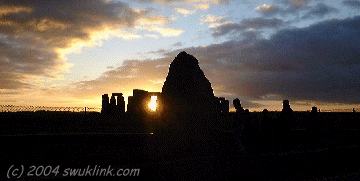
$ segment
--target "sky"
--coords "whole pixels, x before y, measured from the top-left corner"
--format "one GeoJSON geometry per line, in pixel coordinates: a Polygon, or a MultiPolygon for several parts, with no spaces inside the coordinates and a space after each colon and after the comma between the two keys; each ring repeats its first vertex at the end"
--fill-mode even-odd
{"type": "Polygon", "coordinates": [[[273,111],[282,109],[282,100],[289,99],[292,109],[296,111],[311,110],[312,105],[324,110],[360,108],[360,0],[189,0],[134,0],[130,1],[110,0],[1,0],[0,8],[0,105],[97,107],[101,107],[101,94],[123,93],[126,101],[134,89],[141,89],[153,92],[160,92],[168,72],[169,65],[179,52],[185,51],[198,59],[201,68],[211,83],[216,97],[224,97],[231,101],[239,97],[244,108],[254,112],[266,109],[273,111]]]}

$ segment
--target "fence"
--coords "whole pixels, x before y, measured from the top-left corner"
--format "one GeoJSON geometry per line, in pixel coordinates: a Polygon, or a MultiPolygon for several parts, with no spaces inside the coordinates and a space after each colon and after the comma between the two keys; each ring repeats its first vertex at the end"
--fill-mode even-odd
{"type": "Polygon", "coordinates": [[[85,112],[85,108],[86,110],[86,112],[101,112],[101,108],[95,107],[55,107],[37,106],[23,106],[5,105],[0,105],[0,112],[27,112],[46,111],[50,111],[69,112],[85,112]]]}

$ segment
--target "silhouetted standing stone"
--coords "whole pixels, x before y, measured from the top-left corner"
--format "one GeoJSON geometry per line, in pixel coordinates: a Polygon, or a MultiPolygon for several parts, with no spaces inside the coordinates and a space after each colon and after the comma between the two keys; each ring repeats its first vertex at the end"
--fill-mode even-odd
{"type": "Polygon", "coordinates": [[[244,113],[244,109],[242,108],[240,100],[237,98],[233,100],[233,104],[236,110],[236,112],[243,113],[244,113]]]}
{"type": "Polygon", "coordinates": [[[311,112],[312,114],[316,114],[317,112],[317,107],[313,106],[315,107],[312,107],[312,111],[311,112]]]}
{"type": "Polygon", "coordinates": [[[180,52],[170,65],[168,74],[162,88],[162,93],[164,98],[164,102],[167,104],[165,108],[171,112],[175,112],[187,110],[191,112],[195,112],[204,111],[207,113],[212,112],[216,109],[215,102],[216,100],[212,89],[211,84],[204,74],[202,70],[200,69],[198,60],[194,56],[190,55],[185,52],[180,52]]]}
{"type": "Polygon", "coordinates": [[[280,150],[284,151],[285,150],[289,148],[290,139],[289,138],[291,127],[291,126],[293,119],[293,111],[290,107],[290,103],[288,100],[284,100],[283,103],[283,108],[281,113],[280,122],[280,127],[279,134],[280,134],[278,138],[280,142],[279,143],[278,145],[280,150]]]}
{"type": "Polygon", "coordinates": [[[190,149],[195,149],[201,144],[205,144],[205,142],[212,141],[214,136],[214,129],[219,128],[216,124],[217,116],[217,107],[216,103],[217,99],[214,95],[213,90],[209,81],[205,76],[202,70],[200,69],[198,60],[185,52],[180,52],[170,65],[168,74],[162,88],[164,119],[168,126],[166,130],[169,134],[176,135],[176,142],[183,147],[186,147],[190,149]]]}
{"type": "Polygon", "coordinates": [[[282,112],[285,113],[292,113],[292,109],[290,107],[290,102],[288,100],[284,100],[283,103],[283,107],[282,112]]]}
{"type": "Polygon", "coordinates": [[[243,135],[242,135],[244,128],[245,119],[244,110],[241,106],[240,100],[237,98],[233,100],[233,104],[236,110],[235,116],[233,121],[234,129],[234,139],[236,143],[238,148],[238,152],[241,154],[245,154],[246,153],[245,149],[243,145],[243,135]]]}
{"type": "Polygon", "coordinates": [[[318,130],[318,116],[317,107],[312,107],[312,110],[310,114],[310,125],[309,129],[312,130],[318,130]]]}
{"type": "Polygon", "coordinates": [[[115,115],[114,114],[116,110],[116,100],[114,95],[112,95],[110,99],[110,101],[109,110],[111,115],[115,115]]]}
{"type": "Polygon", "coordinates": [[[266,132],[269,128],[270,127],[269,122],[269,111],[266,109],[265,108],[262,112],[262,117],[261,128],[262,130],[266,130],[266,132]]]}
{"type": "Polygon", "coordinates": [[[125,103],[124,98],[122,93],[112,93],[112,96],[116,97],[116,101],[115,112],[112,114],[119,115],[124,115],[125,111],[125,103]]]}
{"type": "Polygon", "coordinates": [[[261,130],[263,134],[262,135],[262,142],[263,148],[269,148],[271,145],[272,139],[271,135],[272,136],[271,132],[273,131],[271,127],[271,122],[269,114],[269,111],[266,109],[264,109],[262,113],[261,130]]]}
{"type": "Polygon", "coordinates": [[[108,114],[109,110],[108,111],[109,107],[109,99],[108,94],[104,94],[103,96],[102,94],[102,109],[101,113],[104,114],[108,114]]]}
{"type": "Polygon", "coordinates": [[[259,120],[253,120],[248,109],[245,109],[244,114],[244,125],[242,137],[242,142],[246,149],[247,153],[251,154],[255,154],[259,153],[260,149],[259,150],[260,138],[260,124],[259,120]]]}
{"type": "Polygon", "coordinates": [[[284,100],[283,103],[283,108],[281,114],[281,118],[284,122],[285,120],[283,127],[284,125],[286,129],[289,123],[288,120],[289,122],[292,118],[293,111],[290,107],[290,104],[288,100],[284,100]]]}

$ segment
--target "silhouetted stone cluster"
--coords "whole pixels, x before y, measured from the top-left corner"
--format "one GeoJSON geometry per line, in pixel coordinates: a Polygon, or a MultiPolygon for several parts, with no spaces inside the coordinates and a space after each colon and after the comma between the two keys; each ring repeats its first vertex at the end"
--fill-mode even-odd
{"type": "MultiPolygon", "coordinates": [[[[200,68],[198,60],[184,51],[178,54],[170,65],[168,74],[162,88],[162,92],[150,92],[138,89],[133,89],[133,95],[128,97],[127,114],[131,120],[147,120],[145,124],[145,130],[155,131],[158,136],[159,142],[165,145],[172,144],[175,150],[180,148],[191,149],[195,148],[199,144],[204,144],[205,142],[215,140],[215,138],[210,138],[218,131],[222,121],[228,119],[233,119],[233,125],[235,140],[237,140],[239,149],[257,153],[263,140],[270,148],[276,145],[290,145],[289,138],[294,127],[294,114],[287,99],[283,101],[283,110],[275,118],[271,117],[269,111],[265,109],[262,115],[262,119],[254,119],[253,115],[249,110],[242,107],[241,102],[238,98],[233,100],[233,104],[236,110],[236,114],[229,114],[229,101],[222,97],[215,97],[210,83],[203,72],[200,68]],[[156,106],[156,111],[152,111],[149,106],[152,96],[157,96],[156,106]]],[[[113,93],[109,102],[109,98],[107,94],[103,94],[103,108],[102,112],[106,115],[117,115],[125,113],[124,99],[121,93],[113,93]]],[[[318,130],[318,116],[317,108],[313,107],[311,112],[308,117],[311,122],[306,129],[313,130],[318,130]]],[[[213,143],[208,142],[209,145],[213,143]]]]}
{"type": "MultiPolygon", "coordinates": [[[[162,88],[162,92],[149,92],[144,90],[136,89],[133,90],[133,96],[129,96],[128,100],[127,111],[129,114],[142,116],[150,112],[148,105],[151,99],[151,96],[157,96],[157,103],[156,114],[163,116],[164,114],[168,116],[181,115],[191,116],[194,114],[203,118],[214,118],[214,115],[224,114],[225,115],[229,113],[229,101],[222,97],[219,98],[214,96],[213,90],[209,81],[205,76],[202,70],[200,69],[198,60],[185,52],[180,52],[170,65],[169,72],[162,88]]],[[[110,100],[110,105],[108,95],[104,93],[102,111],[105,115],[117,115],[124,112],[123,105],[122,103],[116,105],[116,100],[114,96],[118,94],[113,94],[110,100]]],[[[118,99],[124,100],[122,96],[118,96],[118,99]]]]}
{"type": "Polygon", "coordinates": [[[229,113],[229,101],[222,97],[218,97],[220,98],[217,98],[217,102],[216,103],[218,112],[221,114],[226,115],[229,113]]]}
{"type": "Polygon", "coordinates": [[[124,98],[122,95],[122,93],[112,93],[112,95],[110,99],[110,104],[109,102],[109,98],[108,94],[106,94],[102,95],[102,113],[105,115],[123,115],[125,112],[125,103],[124,98]]]}
{"type": "Polygon", "coordinates": [[[159,112],[161,111],[161,93],[159,92],[150,92],[143,90],[138,89],[134,89],[133,92],[133,96],[129,96],[128,99],[127,111],[131,114],[133,114],[144,115],[145,113],[150,111],[149,104],[151,100],[151,96],[157,96],[156,107],[156,111],[159,112]]]}

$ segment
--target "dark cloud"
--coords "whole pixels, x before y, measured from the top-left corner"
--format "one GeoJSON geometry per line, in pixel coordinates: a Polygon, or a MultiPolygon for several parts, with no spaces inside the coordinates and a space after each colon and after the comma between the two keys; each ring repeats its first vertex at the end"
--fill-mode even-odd
{"type": "Polygon", "coordinates": [[[275,28],[280,26],[283,25],[283,21],[280,19],[275,18],[269,19],[259,18],[256,18],[252,19],[245,19],[240,22],[241,24],[242,25],[248,28],[260,29],[265,28],[275,28]]]}
{"type": "Polygon", "coordinates": [[[284,23],[281,19],[274,18],[270,19],[260,18],[255,18],[251,19],[243,19],[241,22],[237,23],[226,23],[219,26],[215,28],[213,28],[213,33],[211,34],[215,37],[223,36],[232,32],[240,32],[249,29],[255,29],[272,28],[276,28],[280,27],[285,24],[284,23]]]}
{"type": "Polygon", "coordinates": [[[344,0],[342,3],[342,4],[353,8],[360,9],[360,1],[358,0],[344,0]]]}
{"type": "Polygon", "coordinates": [[[132,27],[136,19],[147,13],[144,11],[135,11],[123,3],[103,0],[93,0],[77,1],[67,0],[61,1],[31,0],[15,1],[3,0],[0,6],[2,10],[0,13],[0,47],[1,80],[0,89],[12,89],[23,88],[28,86],[27,80],[34,76],[56,77],[63,73],[66,63],[59,52],[60,49],[66,49],[71,47],[78,42],[86,42],[90,41],[93,35],[106,29],[113,30],[123,27],[132,27]]]}
{"type": "Polygon", "coordinates": [[[27,83],[21,80],[25,79],[27,78],[23,76],[16,73],[17,72],[11,73],[10,71],[10,73],[5,71],[1,71],[0,74],[0,83],[1,89],[19,89],[30,88],[34,87],[32,85],[27,83]]]}
{"type": "Polygon", "coordinates": [[[312,7],[310,11],[308,12],[303,16],[302,15],[302,19],[306,19],[315,17],[319,17],[321,18],[328,14],[333,13],[338,13],[339,11],[338,9],[331,7],[323,3],[318,3],[316,6],[312,7]]]}
{"type": "MultiPolygon", "coordinates": [[[[240,98],[244,97],[248,99],[261,99],[270,95],[276,95],[281,98],[295,100],[311,100],[323,102],[356,103],[360,103],[360,96],[358,92],[360,65],[360,32],[359,28],[360,22],[360,16],[355,17],[342,20],[335,19],[319,23],[306,28],[298,28],[281,30],[268,40],[258,38],[251,42],[239,41],[230,41],[220,44],[215,44],[210,46],[184,49],[177,51],[186,51],[199,59],[200,65],[214,87],[215,94],[225,94],[236,95],[240,98]]],[[[176,52],[170,52],[166,54],[169,58],[175,56],[176,52]]]]}
{"type": "Polygon", "coordinates": [[[125,4],[120,2],[107,2],[103,0],[97,0],[75,1],[70,0],[66,1],[28,0],[30,1],[6,1],[2,3],[2,6],[13,7],[25,7],[31,9],[30,12],[12,13],[3,15],[2,17],[3,27],[1,33],[8,35],[21,35],[23,34],[35,36],[45,41],[54,41],[58,47],[65,47],[69,46],[69,42],[76,38],[83,40],[89,40],[93,31],[101,30],[106,27],[111,29],[118,28],[122,26],[132,26],[139,14],[130,8],[125,4]]]}
{"type": "Polygon", "coordinates": [[[356,89],[360,83],[359,75],[360,69],[360,56],[359,52],[360,32],[358,28],[360,24],[360,16],[354,18],[343,20],[334,20],[328,21],[314,25],[308,28],[300,29],[283,30],[277,33],[269,40],[259,40],[253,46],[247,47],[242,47],[236,51],[241,52],[239,56],[234,56],[232,62],[238,62],[238,67],[239,71],[252,71],[247,73],[242,73],[233,79],[238,81],[228,88],[234,90],[242,90],[244,95],[256,98],[269,94],[279,94],[292,99],[329,101],[353,103],[360,103],[359,94],[356,89]],[[238,61],[234,60],[236,57],[238,61]]]}
{"type": "Polygon", "coordinates": [[[222,36],[228,34],[233,31],[234,31],[236,32],[241,31],[245,29],[245,27],[240,25],[241,24],[235,23],[225,23],[227,24],[223,24],[215,28],[213,28],[213,31],[212,36],[217,37],[222,36]]]}

